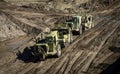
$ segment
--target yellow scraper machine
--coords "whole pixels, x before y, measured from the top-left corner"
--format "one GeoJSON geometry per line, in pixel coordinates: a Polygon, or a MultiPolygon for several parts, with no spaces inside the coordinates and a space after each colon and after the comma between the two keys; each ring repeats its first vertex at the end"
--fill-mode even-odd
{"type": "Polygon", "coordinates": [[[66,16],[67,18],[63,21],[65,22],[61,24],[57,24],[49,33],[48,32],[44,39],[40,40],[37,41],[35,45],[31,46],[32,48],[28,50],[31,50],[32,55],[34,56],[36,60],[45,60],[45,58],[49,56],[53,56],[57,57],[61,56],[61,49],[62,49],[67,46],[73,41],[73,36],[75,32],[78,35],[82,34],[83,32],[84,31],[89,29],[93,27],[94,27],[92,16],[93,15],[86,15],[82,16],[84,15],[80,16],[82,15],[78,16],[78,15],[76,16],[66,16]]]}

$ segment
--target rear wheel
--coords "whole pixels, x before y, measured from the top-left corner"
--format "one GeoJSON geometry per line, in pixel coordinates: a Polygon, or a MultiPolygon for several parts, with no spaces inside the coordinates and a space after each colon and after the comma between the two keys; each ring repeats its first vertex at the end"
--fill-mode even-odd
{"type": "Polygon", "coordinates": [[[46,58],[44,49],[41,47],[40,46],[38,51],[39,53],[39,58],[38,56],[39,60],[41,60],[42,61],[46,59],[44,58],[46,58]]]}
{"type": "Polygon", "coordinates": [[[69,38],[68,41],[69,45],[73,40],[73,34],[71,33],[69,38]]]}
{"type": "Polygon", "coordinates": [[[41,53],[35,56],[34,57],[34,62],[43,61],[45,60],[45,55],[41,53]]]}
{"type": "Polygon", "coordinates": [[[70,37],[70,44],[73,40],[73,34],[71,32],[70,37]]]}
{"type": "Polygon", "coordinates": [[[55,51],[57,51],[55,56],[58,57],[62,56],[61,55],[61,49],[60,45],[58,45],[57,50],[55,51]]]}
{"type": "Polygon", "coordinates": [[[71,42],[67,42],[69,41],[65,42],[65,47],[68,47],[71,42]]]}
{"type": "Polygon", "coordinates": [[[46,57],[45,58],[45,54],[41,53],[38,58],[40,61],[44,61],[46,57]]]}
{"type": "Polygon", "coordinates": [[[79,35],[82,34],[82,26],[80,26],[79,31],[79,35]]]}
{"type": "Polygon", "coordinates": [[[35,62],[36,61],[42,60],[41,61],[45,60],[45,53],[43,49],[44,48],[38,48],[34,49],[35,50],[31,53],[34,55],[35,62]]]}
{"type": "Polygon", "coordinates": [[[66,47],[66,43],[62,41],[61,42],[60,44],[61,48],[65,48],[66,47]]]}

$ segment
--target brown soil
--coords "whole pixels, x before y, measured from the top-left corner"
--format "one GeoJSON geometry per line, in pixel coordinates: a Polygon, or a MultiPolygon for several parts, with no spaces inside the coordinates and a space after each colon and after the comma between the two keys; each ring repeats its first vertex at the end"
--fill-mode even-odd
{"type": "MultiPolygon", "coordinates": [[[[23,57],[22,58],[17,55],[18,51],[23,52],[24,52],[25,48],[34,44],[33,38],[37,36],[39,33],[44,32],[45,28],[51,28],[55,26],[54,23],[64,16],[65,15],[52,15],[52,16],[42,12],[43,11],[38,11],[34,9],[29,8],[17,7],[19,6],[14,7],[14,5],[10,5],[10,7],[7,3],[1,2],[3,3],[0,2],[2,4],[0,17],[0,32],[1,36],[0,49],[1,54],[0,55],[0,74],[51,74],[100,74],[98,73],[105,74],[110,74],[109,72],[109,68],[111,64],[116,63],[117,59],[119,60],[120,56],[120,14],[119,16],[120,10],[120,5],[115,5],[115,7],[109,7],[110,9],[106,11],[107,10],[102,9],[98,12],[96,11],[92,13],[95,18],[95,27],[89,30],[85,31],[82,35],[74,37],[74,41],[67,47],[62,50],[62,56],[58,58],[49,57],[44,61],[40,61],[35,63],[30,60],[32,60],[27,54],[23,55],[23,57]],[[5,25],[5,22],[9,22],[7,23],[5,25]],[[3,31],[5,32],[3,34],[2,30],[3,31]],[[5,37],[3,39],[2,35],[3,36],[5,37]],[[6,4],[6,6],[3,5],[6,4]]],[[[110,73],[116,74],[113,72],[118,71],[119,74],[119,66],[115,71],[114,68],[113,66],[113,71],[110,73]]],[[[53,14],[53,13],[54,12],[50,13],[53,14]]]]}

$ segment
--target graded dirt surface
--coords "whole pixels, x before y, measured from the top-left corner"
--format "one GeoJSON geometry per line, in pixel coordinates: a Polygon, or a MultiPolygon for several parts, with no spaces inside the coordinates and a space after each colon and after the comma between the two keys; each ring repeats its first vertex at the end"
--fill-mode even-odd
{"type": "Polygon", "coordinates": [[[2,26],[4,27],[5,26],[5,30],[4,28],[0,29],[0,32],[4,31],[9,32],[9,35],[8,35],[4,33],[0,33],[4,35],[4,41],[1,40],[0,47],[1,54],[0,55],[0,74],[101,74],[119,74],[120,72],[120,65],[118,64],[120,56],[120,14],[119,16],[120,10],[120,5],[116,5],[110,8],[112,8],[113,9],[104,10],[98,11],[100,12],[95,11],[92,13],[95,17],[94,23],[95,21],[95,27],[86,31],[82,34],[78,36],[74,37],[74,41],[67,47],[63,49],[62,50],[62,55],[58,58],[49,57],[44,61],[32,62],[32,59],[26,54],[25,54],[21,57],[19,57],[18,52],[24,52],[24,49],[34,44],[35,43],[33,39],[35,37],[39,34],[39,33],[44,32],[45,28],[52,28],[54,23],[60,19],[63,15],[62,16],[54,15],[51,16],[38,11],[34,11],[34,9],[24,8],[20,7],[15,7],[11,5],[10,8],[6,6],[7,7],[1,7],[1,16],[6,18],[6,20],[2,19],[4,21],[2,26]],[[7,20],[10,24],[11,22],[10,26],[6,26],[4,24],[7,20]],[[19,35],[16,28],[17,27],[18,27],[20,32],[19,35]],[[24,10],[28,9],[28,11],[24,10]],[[112,71],[110,70],[112,67],[112,71]],[[11,29],[8,28],[13,28],[11,29]],[[5,49],[4,51],[2,50],[5,49]]]}

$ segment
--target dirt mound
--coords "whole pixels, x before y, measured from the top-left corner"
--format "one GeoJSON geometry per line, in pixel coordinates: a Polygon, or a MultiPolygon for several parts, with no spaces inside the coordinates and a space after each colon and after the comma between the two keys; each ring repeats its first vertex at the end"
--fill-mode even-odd
{"type": "Polygon", "coordinates": [[[10,39],[16,37],[26,35],[26,33],[21,30],[21,28],[9,19],[7,17],[5,14],[0,12],[0,41],[7,40],[5,39],[10,39]]]}
{"type": "Polygon", "coordinates": [[[117,3],[120,3],[120,1],[118,0],[95,0],[97,1],[93,0],[58,0],[60,1],[54,0],[44,0],[46,1],[40,0],[34,0],[36,1],[32,0],[27,0],[23,1],[19,0],[6,0],[4,1],[11,2],[13,4],[21,6],[26,8],[30,8],[42,11],[50,12],[54,12],[61,13],[59,12],[64,13],[74,13],[89,12],[93,11],[104,10],[110,8],[115,7],[115,5],[120,5],[117,3]]]}
{"type": "Polygon", "coordinates": [[[80,0],[82,1],[78,0],[58,0],[60,1],[54,0],[44,0],[46,1],[40,0],[35,0],[37,1],[32,0],[28,1],[30,0],[22,1],[18,1],[14,0],[10,1],[11,0],[4,0],[10,2],[13,4],[16,4],[20,6],[22,6],[28,8],[32,8],[37,10],[48,11],[57,12],[61,13],[59,12],[67,13],[71,13],[80,12],[81,8],[79,8],[80,4],[88,2],[90,0],[80,0]]]}
{"type": "Polygon", "coordinates": [[[34,27],[34,24],[28,23],[27,24],[24,20],[26,19],[22,18],[24,19],[19,18],[18,20],[18,18],[11,15],[12,14],[6,14],[8,13],[1,12],[0,17],[0,24],[1,22],[0,27],[0,41],[1,41],[14,38],[16,37],[28,35],[37,35],[41,32],[41,28],[39,28],[35,25],[34,27]]]}
{"type": "Polygon", "coordinates": [[[107,10],[112,8],[112,9],[118,6],[120,2],[119,0],[95,0],[97,1],[92,0],[90,1],[92,8],[92,10],[107,10]]]}

